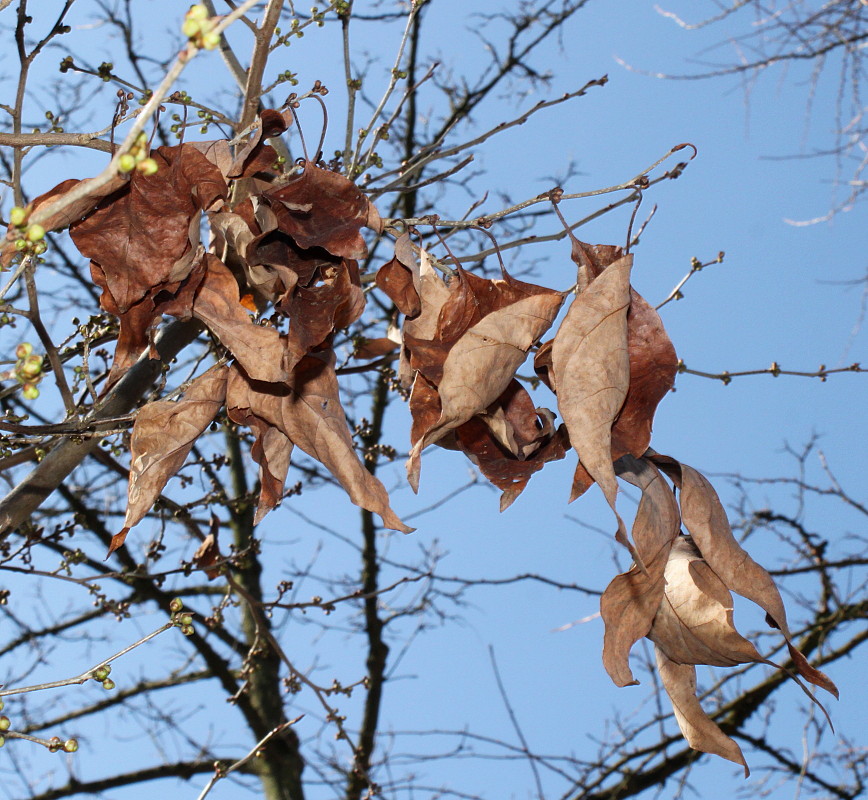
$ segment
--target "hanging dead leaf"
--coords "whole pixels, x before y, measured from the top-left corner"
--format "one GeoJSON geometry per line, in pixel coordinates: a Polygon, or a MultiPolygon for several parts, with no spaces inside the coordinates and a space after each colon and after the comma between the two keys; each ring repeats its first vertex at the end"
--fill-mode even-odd
{"type": "Polygon", "coordinates": [[[147,404],[139,411],[134,424],[130,445],[131,466],[128,493],[128,502],[123,529],[112,538],[109,554],[122,545],[129,530],[139,522],[152,507],[168,481],[183,465],[195,441],[211,423],[225,400],[228,367],[220,365],[212,368],[192,382],[178,401],[158,401],[147,404]]]}
{"type": "Polygon", "coordinates": [[[629,668],[628,657],[634,643],[648,634],[659,609],[664,590],[664,574],[670,549],[680,532],[680,514],[673,492],[655,466],[646,460],[625,456],[616,463],[618,476],[641,489],[642,495],[632,530],[632,538],[645,566],[644,572],[635,566],[614,578],[601,596],[601,616],[605,625],[603,656],[604,667],[617,686],[638,684],[629,668]]]}
{"type": "MultiPolygon", "coordinates": [[[[572,445],[579,455],[581,465],[600,486],[617,519],[618,529],[615,538],[633,552],[622,521],[616,510],[617,483],[612,463],[611,429],[624,403],[629,385],[629,355],[627,347],[627,315],[630,299],[629,279],[633,256],[624,256],[602,271],[572,303],[552,345],[552,363],[558,395],[558,406],[567,428],[572,445]]],[[[570,499],[577,497],[574,490],[570,499]]]]}
{"type": "Polygon", "coordinates": [[[359,460],[340,400],[337,379],[334,370],[334,353],[323,352],[302,358],[285,384],[253,383],[239,371],[233,371],[229,382],[227,405],[231,418],[242,421],[245,414],[252,413],[283,433],[288,440],[325,466],[347,492],[354,504],[380,515],[386,527],[405,532],[414,530],[403,524],[391,508],[387,491],[380,481],[359,460]]]}

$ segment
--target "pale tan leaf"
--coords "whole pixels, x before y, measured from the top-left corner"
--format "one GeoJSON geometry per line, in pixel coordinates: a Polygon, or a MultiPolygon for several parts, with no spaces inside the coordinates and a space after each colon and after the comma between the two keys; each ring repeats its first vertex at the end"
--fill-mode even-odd
{"type": "Polygon", "coordinates": [[[573,446],[579,455],[582,465],[600,486],[618,521],[617,540],[632,550],[622,521],[616,510],[617,483],[612,462],[611,434],[612,426],[625,400],[629,384],[629,356],[627,346],[627,313],[630,301],[630,272],[633,256],[627,255],[608,266],[573,302],[554,340],[551,356],[558,396],[558,404],[573,446]]]}
{"type": "Polygon", "coordinates": [[[367,469],[358,457],[340,400],[337,378],[334,369],[335,354],[329,351],[304,357],[296,366],[289,380],[284,384],[258,385],[253,387],[241,373],[236,371],[231,374],[227,398],[227,407],[232,418],[236,419],[247,410],[283,433],[288,440],[325,466],[346,491],[355,504],[380,515],[386,527],[405,532],[415,530],[403,524],[390,507],[388,494],[382,483],[367,469]]]}
{"type": "MultiPolygon", "coordinates": [[[[222,406],[225,398],[228,369],[225,365],[212,368],[192,382],[178,402],[158,401],[145,405],[137,415],[131,437],[131,463],[128,493],[128,503],[124,524],[124,533],[139,522],[151,508],[169,479],[182,467],[194,443],[212,421],[222,406]]],[[[122,536],[116,544],[113,540],[111,551],[124,542],[122,536]]]]}
{"type": "Polygon", "coordinates": [[[642,490],[642,496],[632,529],[632,538],[645,566],[645,573],[635,566],[614,578],[601,597],[601,616],[605,625],[603,652],[604,667],[617,686],[637,684],[629,667],[628,655],[634,643],[648,634],[660,606],[664,591],[664,574],[671,546],[678,536],[680,528],[680,516],[673,492],[655,466],[646,460],[624,455],[615,465],[619,476],[642,490]]]}
{"type": "Polygon", "coordinates": [[[696,684],[695,667],[688,664],[679,664],[670,660],[659,648],[655,648],[658,672],[672,703],[675,717],[681,731],[691,748],[703,752],[720,756],[744,767],[746,778],[750,772],[741,750],[737,743],[723,732],[704,712],[696,695],[696,684]]]}
{"type": "Polygon", "coordinates": [[[664,572],[666,584],[663,598],[648,637],[673,661],[682,664],[703,664],[727,667],[749,662],[763,662],[763,658],[752,644],[738,633],[734,626],[732,596],[724,583],[703,559],[690,537],[681,536],[673,543],[664,572]]]}

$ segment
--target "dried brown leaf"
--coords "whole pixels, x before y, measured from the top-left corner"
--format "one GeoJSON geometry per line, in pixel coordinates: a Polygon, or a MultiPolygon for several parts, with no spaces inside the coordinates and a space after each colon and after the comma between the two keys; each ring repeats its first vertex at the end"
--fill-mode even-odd
{"type": "Polygon", "coordinates": [[[704,712],[696,695],[696,685],[695,666],[688,664],[679,664],[670,660],[659,648],[655,648],[658,671],[664,687],[671,700],[676,720],[682,733],[690,746],[696,750],[720,756],[744,767],[746,778],[750,772],[741,750],[737,743],[723,732],[704,712]]]}
{"type": "Polygon", "coordinates": [[[350,181],[340,174],[323,169],[308,160],[301,175],[292,177],[285,185],[268,190],[265,194],[278,218],[280,229],[291,236],[301,248],[322,247],[336,257],[359,260],[367,256],[367,247],[359,230],[364,226],[378,224],[367,197],[350,181]]]}
{"type": "Polygon", "coordinates": [[[670,549],[680,531],[680,516],[673,492],[655,466],[646,460],[623,456],[616,464],[619,476],[642,490],[642,495],[632,530],[632,538],[646,568],[644,573],[635,566],[614,578],[601,596],[601,615],[605,625],[603,652],[603,663],[614,683],[619,686],[638,684],[629,668],[628,655],[634,643],[648,634],[660,606],[664,590],[664,574],[670,549]]]}
{"type": "Polygon", "coordinates": [[[287,379],[288,373],[284,365],[286,348],[284,342],[276,330],[257,325],[240,302],[240,297],[236,279],[224,264],[212,254],[206,254],[207,272],[193,304],[193,315],[204,322],[212,332],[231,353],[254,380],[270,382],[279,382],[287,379]]]}
{"type": "Polygon", "coordinates": [[[413,530],[402,523],[389,505],[388,493],[380,481],[366,469],[358,457],[340,400],[333,353],[324,352],[302,358],[285,384],[253,383],[237,369],[230,376],[227,400],[227,407],[232,418],[240,421],[245,414],[253,414],[285,434],[288,440],[325,466],[342,486],[356,505],[379,514],[387,527],[406,532],[413,530]]]}
{"type": "Polygon", "coordinates": [[[581,464],[600,486],[618,521],[617,540],[632,550],[622,521],[616,510],[617,483],[612,462],[611,428],[624,403],[629,385],[629,355],[627,347],[627,313],[630,301],[629,280],[633,257],[629,255],[619,259],[601,272],[573,302],[555,337],[552,349],[552,363],[558,394],[558,404],[573,446],[579,455],[581,464]]]}
{"type": "Polygon", "coordinates": [[[440,312],[434,340],[427,341],[405,334],[410,364],[437,386],[441,407],[441,416],[413,445],[407,465],[408,478],[414,490],[418,489],[421,452],[424,448],[485,410],[506,390],[530,348],[551,325],[564,299],[561,293],[511,279],[505,272],[503,280],[490,281],[460,271],[440,312]]]}
{"type": "Polygon", "coordinates": [[[221,365],[210,369],[191,383],[179,401],[158,401],[147,404],[139,411],[134,424],[130,445],[131,461],[127,510],[122,531],[113,537],[109,553],[115,550],[123,543],[129,529],[138,523],[151,508],[169,479],[181,468],[195,441],[211,423],[225,400],[228,368],[221,365]]]}

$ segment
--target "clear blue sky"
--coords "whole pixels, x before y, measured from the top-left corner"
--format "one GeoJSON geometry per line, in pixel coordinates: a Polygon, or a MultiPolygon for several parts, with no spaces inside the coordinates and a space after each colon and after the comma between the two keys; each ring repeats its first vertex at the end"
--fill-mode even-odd
{"type": "MultiPolygon", "coordinates": [[[[591,2],[532,63],[555,74],[550,91],[483,109],[476,122],[480,132],[543,97],[559,95],[608,72],[609,85],[538,116],[478,149],[475,192],[491,191],[485,210],[499,209],[502,190],[516,202],[552,187],[544,177],[562,173],[572,160],[580,172],[563,188],[579,192],[625,181],[679,142],[692,142],[700,153],[681,178],[650,191],[640,215],[659,205],[635,252],[634,285],[652,304],[661,301],[689,269],[692,256],[708,261],[723,249],[727,259],[695,276],[662,315],[679,355],[689,367],[710,372],[765,368],[775,360],[785,369],[811,370],[867,360],[867,333],[858,326],[862,287],[841,285],[866,275],[865,205],[810,227],[786,223],[822,215],[833,201],[833,165],[827,160],[769,160],[827,146],[836,89],[833,70],[819,82],[811,116],[806,116],[808,66],[765,74],[746,92],[737,78],[702,81],[664,81],[625,69],[617,58],[643,70],[685,74],[699,69],[689,58],[739,32],[747,19],[688,33],[655,12],[650,0],[616,3],[591,2]]],[[[595,598],[523,582],[509,588],[477,587],[464,607],[442,606],[462,618],[419,635],[397,665],[384,708],[384,731],[472,730],[518,744],[494,682],[488,648],[492,646],[512,705],[533,750],[592,757],[612,715],[653,715],[650,684],[616,690],[601,667],[602,624],[598,619],[556,631],[597,611],[595,598]]],[[[865,376],[843,374],[826,381],[765,375],[735,379],[730,385],[684,374],[658,411],[652,446],[712,475],[738,473],[753,477],[793,475],[796,467],[784,446],[798,449],[814,435],[840,482],[854,494],[864,490],[865,376]]],[[[566,504],[574,461],[548,464],[506,514],[498,514],[498,494],[477,488],[412,521],[419,529],[411,536],[388,534],[388,557],[400,563],[415,560],[420,548],[440,548],[448,576],[500,578],[528,572],[600,589],[626,563],[611,541],[612,520],[595,488],[569,508],[566,504]]],[[[278,563],[302,564],[316,557],[316,572],[355,572],[355,557],[332,536],[322,537],[295,514],[295,509],[338,532],[354,530],[357,511],[346,499],[320,490],[273,511],[261,530],[278,563]]],[[[491,799],[532,798],[535,784],[526,762],[452,760],[423,766],[431,786],[452,782],[491,799]]],[[[428,50],[457,74],[473,74],[481,62],[481,45],[465,15],[492,7],[486,2],[436,1],[430,10],[429,29],[438,31],[428,50]]],[[[470,465],[454,452],[426,450],[418,498],[407,488],[400,462],[383,473],[399,514],[411,516],[469,480],[470,465]]],[[[350,683],[363,673],[359,653],[347,664],[347,636],[297,624],[283,633],[299,664],[350,683]]],[[[319,78],[334,88],[328,99],[332,121],[326,153],[340,146],[341,65],[316,54],[336,52],[313,35],[274,67],[296,71],[302,88],[319,78]]],[[[856,665],[839,662],[832,671],[845,701],[830,707],[839,735],[860,738],[866,690],[856,665]]],[[[704,799],[729,797],[744,784],[730,764],[706,757],[691,776],[704,799]]],[[[776,729],[777,743],[800,753],[804,702],[797,686],[777,693],[789,724],[776,729]]],[[[389,69],[398,32],[381,25],[375,36],[356,40],[360,64],[366,51],[373,59],[371,81],[389,69]]],[[[818,503],[804,514],[807,527],[834,537],[853,531],[857,520],[830,503],[818,503]]],[[[575,280],[568,247],[563,243],[526,256],[546,255],[539,281],[563,289],[575,280]]],[[[581,229],[579,237],[595,243],[622,243],[629,213],[621,210],[581,229]]],[[[794,512],[791,489],[768,485],[752,494],[754,504],[794,512]]],[[[187,73],[191,93],[221,67],[217,55],[205,54],[187,73]]],[[[753,537],[753,555],[770,568],[781,566],[778,542],[753,537]]],[[[435,210],[446,218],[461,215],[473,198],[455,190],[435,210]]],[[[444,743],[411,736],[398,739],[394,753],[434,751],[444,743]]],[[[301,695],[298,710],[310,713],[298,728],[303,739],[319,730],[313,701],[301,695]]],[[[187,4],[147,3],[156,32],[175,28],[163,9],[187,4]]],[[[87,2],[69,20],[79,37],[103,35],[87,29],[87,2]]],[[[716,5],[681,1],[672,10],[700,17],[716,5]]],[[[566,207],[573,218],[599,207],[595,200],[579,200],[566,207]]],[[[56,183],[56,171],[31,176],[32,192],[56,183]]],[[[725,476],[713,479],[725,503],[737,494],[725,476]]],[[[82,177],[98,168],[101,159],[91,157],[71,172],[82,177]]],[[[7,81],[16,67],[9,55],[0,58],[0,75],[7,81]]],[[[227,781],[211,794],[215,800],[237,796],[227,781]]],[[[816,455],[809,461],[810,479],[825,482],[816,455]]],[[[173,797],[197,796],[193,785],[173,788],[173,797]]],[[[726,44],[715,52],[723,62],[738,57],[726,44]]],[[[559,796],[557,779],[546,777],[552,799],[559,796]]],[[[117,745],[133,761],[135,744],[117,745]]],[[[333,796],[312,787],[310,800],[333,796]]],[[[144,789],[116,797],[150,797],[144,789]]],[[[301,596],[320,592],[313,586],[300,588],[301,596]]],[[[558,230],[554,218],[540,232],[558,230]]],[[[748,762],[760,760],[746,747],[748,762]]]]}

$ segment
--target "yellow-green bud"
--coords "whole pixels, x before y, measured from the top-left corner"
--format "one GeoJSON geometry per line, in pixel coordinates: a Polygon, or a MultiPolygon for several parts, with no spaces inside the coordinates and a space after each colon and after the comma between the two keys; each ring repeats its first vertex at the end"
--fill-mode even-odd
{"type": "Polygon", "coordinates": [[[0,716],[0,731],[8,731],[11,726],[11,721],[8,717],[4,715],[5,716],[0,716]]]}
{"type": "Polygon", "coordinates": [[[137,169],[143,174],[147,176],[155,174],[159,168],[157,162],[152,158],[148,157],[139,162],[137,169]]]}
{"type": "Polygon", "coordinates": [[[109,691],[115,688],[116,684],[111,678],[107,678],[102,681],[102,685],[105,690],[109,691]]]}
{"type": "Polygon", "coordinates": [[[189,39],[191,39],[200,33],[201,27],[201,22],[195,19],[187,18],[182,24],[182,33],[189,39]]]}
{"type": "Polygon", "coordinates": [[[183,602],[180,597],[175,597],[170,601],[169,608],[172,613],[176,613],[180,612],[183,608],[183,602]]]}
{"type": "Polygon", "coordinates": [[[185,16],[185,19],[205,20],[209,18],[209,13],[207,7],[203,4],[195,4],[190,7],[185,16]]]}
{"type": "Polygon", "coordinates": [[[10,211],[10,224],[17,227],[22,226],[26,219],[27,215],[26,210],[21,207],[15,206],[10,211]]]}
{"type": "Polygon", "coordinates": [[[210,31],[203,34],[201,38],[201,48],[207,50],[212,50],[217,48],[220,43],[220,34],[210,31]]]}
{"type": "Polygon", "coordinates": [[[107,679],[111,671],[111,665],[103,665],[95,670],[93,674],[94,679],[99,681],[103,681],[107,679]]]}
{"type": "Polygon", "coordinates": [[[68,753],[73,753],[77,751],[79,747],[78,743],[76,739],[68,739],[63,746],[63,750],[68,753]]]}
{"type": "MultiPolygon", "coordinates": [[[[33,350],[32,345],[28,342],[21,342],[17,347],[15,352],[16,358],[21,359],[25,359],[30,356],[33,350]]],[[[0,709],[2,709],[1,705],[0,709]]]]}
{"type": "Polygon", "coordinates": [[[32,383],[24,383],[22,393],[25,399],[34,400],[38,398],[40,394],[38,387],[32,383]]]}
{"type": "Polygon", "coordinates": [[[22,251],[27,249],[28,245],[27,241],[23,239],[19,239],[15,241],[15,246],[16,250],[22,251]]]}
{"type": "Polygon", "coordinates": [[[130,173],[136,166],[136,159],[131,153],[125,153],[118,158],[118,170],[122,173],[130,173]]]}
{"type": "Polygon", "coordinates": [[[26,234],[26,238],[31,242],[36,242],[42,240],[45,235],[45,230],[43,226],[38,224],[33,224],[28,227],[26,234]]]}
{"type": "Polygon", "coordinates": [[[35,255],[41,255],[47,250],[47,246],[44,240],[35,243],[32,248],[35,255]]]}

